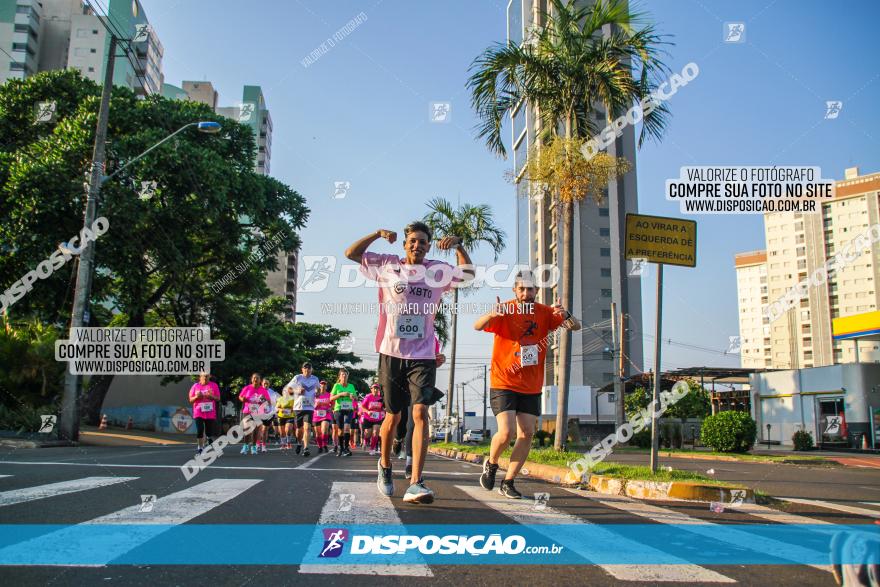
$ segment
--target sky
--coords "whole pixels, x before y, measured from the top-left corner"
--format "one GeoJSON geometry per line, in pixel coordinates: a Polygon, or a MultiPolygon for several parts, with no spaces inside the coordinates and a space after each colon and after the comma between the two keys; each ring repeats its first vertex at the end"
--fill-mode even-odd
{"type": "MultiPolygon", "coordinates": [[[[512,163],[493,156],[475,136],[476,119],[465,86],[471,61],[484,49],[506,38],[506,0],[446,0],[439,2],[392,0],[142,0],[145,12],[164,46],[164,81],[179,86],[182,80],[210,80],[219,92],[221,106],[240,103],[242,85],[261,85],[274,123],[271,174],[304,195],[312,213],[302,234],[302,256],[336,255],[342,265],[344,249],[357,238],[381,228],[399,231],[410,221],[424,216],[427,201],[439,196],[456,203],[489,204],[508,242],[499,262],[515,263],[515,191],[505,176],[512,163]],[[353,19],[360,22],[311,63],[301,62],[353,19]],[[430,120],[431,102],[451,103],[449,122],[439,123],[430,120]],[[335,197],[335,182],[349,182],[344,198],[335,197]]],[[[872,0],[845,2],[830,9],[826,2],[794,0],[652,0],[635,4],[668,40],[666,63],[675,73],[691,62],[698,64],[700,74],[668,102],[673,116],[662,141],[645,143],[636,156],[639,212],[681,218],[677,203],[665,201],[664,184],[686,165],[793,165],[821,167],[823,177],[842,179],[846,167],[858,166],[862,174],[880,171],[880,71],[875,40],[880,4],[872,0]],[[723,43],[725,22],[745,22],[744,43],[723,43]],[[829,99],[844,103],[837,119],[825,119],[829,99]]],[[[727,353],[730,336],[739,334],[734,253],[765,248],[761,215],[700,215],[688,216],[698,222],[697,267],[665,269],[661,368],[740,365],[738,355],[727,353]]],[[[328,287],[323,293],[300,293],[297,309],[305,314],[298,319],[352,330],[355,352],[373,367],[376,315],[336,315],[322,311],[322,304],[376,301],[376,289],[328,287]]],[[[467,407],[482,396],[482,366],[491,353],[491,336],[471,328],[475,314],[461,317],[456,382],[468,381],[467,407]]],[[[644,370],[653,367],[656,271],[651,266],[642,278],[644,370]]],[[[486,304],[510,292],[484,288],[463,301],[486,304]]],[[[492,263],[491,252],[481,248],[473,257],[477,264],[492,263]]],[[[370,250],[393,253],[400,246],[378,241],[370,250]]],[[[438,374],[439,387],[444,388],[449,375],[444,367],[438,374]]]]}

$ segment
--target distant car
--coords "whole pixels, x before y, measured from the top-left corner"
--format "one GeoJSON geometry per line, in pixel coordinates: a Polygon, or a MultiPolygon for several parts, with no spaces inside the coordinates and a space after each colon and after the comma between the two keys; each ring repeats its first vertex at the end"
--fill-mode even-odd
{"type": "Polygon", "coordinates": [[[445,440],[446,436],[446,430],[444,429],[436,429],[434,432],[433,437],[432,437],[434,441],[439,441],[441,442],[445,440]]]}
{"type": "Polygon", "coordinates": [[[468,443],[479,443],[483,441],[483,435],[482,431],[478,430],[466,430],[463,436],[463,442],[468,443]]]}

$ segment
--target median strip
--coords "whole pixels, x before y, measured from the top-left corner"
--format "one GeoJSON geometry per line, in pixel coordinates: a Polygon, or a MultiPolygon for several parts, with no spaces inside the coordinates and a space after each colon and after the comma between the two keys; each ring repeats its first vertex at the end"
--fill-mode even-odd
{"type": "MultiPolygon", "coordinates": [[[[652,474],[649,467],[625,465],[614,463],[598,463],[591,472],[578,476],[567,463],[581,456],[576,453],[559,453],[549,450],[531,452],[540,460],[549,462],[526,461],[520,475],[560,485],[585,486],[596,492],[611,495],[624,495],[639,499],[671,499],[728,503],[735,501],[745,503],[755,503],[755,495],[753,489],[712,479],[698,473],[673,469],[665,469],[652,474]]],[[[469,447],[448,443],[429,447],[429,452],[436,455],[477,464],[481,464],[489,450],[488,446],[469,447]]],[[[498,462],[500,469],[507,469],[510,459],[503,455],[498,462]]]]}

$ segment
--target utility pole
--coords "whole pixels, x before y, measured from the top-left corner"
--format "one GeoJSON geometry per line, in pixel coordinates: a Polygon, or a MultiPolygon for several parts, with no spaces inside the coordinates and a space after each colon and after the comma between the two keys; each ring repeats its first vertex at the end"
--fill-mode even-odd
{"type": "Polygon", "coordinates": [[[657,281],[656,298],[657,308],[656,312],[654,365],[653,396],[651,423],[651,435],[652,439],[650,460],[652,473],[656,473],[659,465],[659,430],[658,426],[659,422],[656,412],[659,408],[660,402],[659,398],[662,372],[661,368],[662,326],[662,304],[663,264],[657,263],[657,281]]]}
{"type": "Polygon", "coordinates": [[[464,396],[466,383],[462,382],[461,385],[460,399],[461,405],[461,416],[459,422],[459,442],[463,442],[463,435],[465,427],[465,400],[464,396]]]}
{"type": "MultiPolygon", "coordinates": [[[[448,388],[449,396],[447,400],[446,416],[448,421],[450,420],[453,406],[455,386],[455,363],[457,340],[457,318],[458,288],[453,288],[453,302],[450,313],[452,330],[450,339],[451,345],[451,349],[449,365],[449,379],[448,388]]],[[[445,442],[450,442],[452,438],[450,427],[447,425],[445,442]]]]}
{"type": "Polygon", "coordinates": [[[483,414],[482,427],[484,435],[488,435],[487,424],[487,367],[485,364],[483,367],[483,381],[484,385],[483,394],[483,414]]]}
{"type": "MultiPolygon", "coordinates": [[[[620,407],[623,402],[620,392],[621,383],[619,369],[619,359],[621,355],[620,341],[621,337],[621,333],[618,328],[616,303],[611,301],[612,350],[612,361],[617,361],[613,369],[614,374],[613,385],[616,403],[615,406],[615,422],[616,428],[619,428],[623,423],[620,407]]],[[[597,424],[598,422],[598,399],[597,401],[597,424]]]]}
{"type": "Polygon", "coordinates": [[[619,416],[619,422],[621,426],[626,419],[625,406],[625,399],[626,387],[625,382],[626,364],[625,362],[627,350],[626,341],[627,343],[626,314],[622,312],[619,315],[619,341],[620,353],[618,365],[618,378],[621,384],[620,386],[619,403],[617,407],[619,416]]]}
{"type": "MultiPolygon", "coordinates": [[[[113,85],[113,77],[117,39],[111,33],[104,82],[98,116],[89,185],[84,218],[84,227],[91,229],[97,215],[97,203],[104,173],[106,140],[110,101],[113,85]]],[[[95,249],[95,242],[85,243],[79,256],[74,295],[74,303],[70,324],[71,328],[82,327],[85,322],[84,318],[89,301],[95,249]]],[[[60,438],[77,442],[79,431],[79,400],[81,384],[81,376],[71,374],[69,362],[65,371],[65,378],[59,426],[60,438]]]]}

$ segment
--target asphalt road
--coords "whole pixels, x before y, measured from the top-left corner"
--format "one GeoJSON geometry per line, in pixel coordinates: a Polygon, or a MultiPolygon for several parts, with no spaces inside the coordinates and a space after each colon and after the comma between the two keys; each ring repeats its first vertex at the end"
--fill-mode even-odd
{"type": "MultiPolygon", "coordinates": [[[[602,528],[612,524],[710,523],[719,524],[755,524],[804,522],[839,524],[872,524],[880,515],[880,500],[875,492],[880,472],[832,470],[786,465],[735,465],[744,479],[795,491],[798,476],[805,496],[837,495],[833,484],[844,478],[845,498],[793,504],[783,514],[763,507],[745,506],[714,513],[703,503],[664,501],[642,502],[520,480],[517,486],[529,499],[536,493],[549,493],[549,498],[541,509],[534,499],[511,501],[477,486],[477,465],[431,457],[426,478],[438,497],[433,505],[409,505],[400,499],[407,486],[401,461],[395,461],[395,498],[380,497],[375,490],[375,458],[358,451],[353,458],[338,458],[331,454],[306,459],[276,450],[265,455],[243,456],[232,450],[188,482],[178,467],[192,456],[192,445],[148,446],[27,449],[0,450],[0,562],[9,565],[15,551],[52,558],[54,545],[29,529],[16,536],[12,525],[48,524],[121,523],[132,520],[171,526],[201,525],[202,536],[223,525],[258,524],[352,524],[396,521],[405,526],[462,524],[535,529],[549,523],[590,524],[598,542],[615,549],[616,535],[602,528]],[[156,495],[153,510],[142,514],[142,495],[156,495]],[[350,513],[340,506],[343,493],[354,496],[350,513]]],[[[353,564],[327,568],[309,564],[317,553],[291,552],[291,557],[303,564],[178,565],[120,564],[148,543],[163,540],[162,535],[146,537],[134,535],[100,547],[110,554],[97,566],[4,566],[2,576],[18,585],[133,585],[373,585],[441,585],[556,584],[629,585],[738,583],[744,585],[834,585],[828,568],[779,563],[770,565],[692,564],[673,565],[553,564],[551,554],[542,565],[393,565],[363,567],[353,564]]],[[[239,561],[242,549],[272,554],[291,548],[283,539],[267,539],[253,532],[230,540],[179,545],[182,557],[206,548],[239,561]]],[[[707,547],[697,525],[668,548],[698,551],[707,547]]],[[[754,543],[741,543],[736,548],[767,551],[756,537],[754,543]]],[[[706,464],[676,460],[677,468],[705,468],[706,464]]]]}

